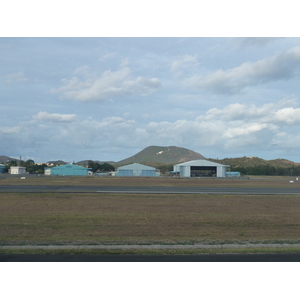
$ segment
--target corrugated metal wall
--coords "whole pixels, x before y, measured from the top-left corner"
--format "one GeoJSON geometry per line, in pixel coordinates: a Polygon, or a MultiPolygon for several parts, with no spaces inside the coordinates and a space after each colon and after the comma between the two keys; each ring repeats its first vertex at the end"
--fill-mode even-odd
{"type": "Polygon", "coordinates": [[[142,172],[141,176],[147,176],[152,177],[156,176],[156,171],[154,170],[142,170],[142,172]]]}
{"type": "Polygon", "coordinates": [[[74,165],[62,165],[64,166],[55,167],[51,169],[51,175],[66,176],[86,176],[88,175],[88,171],[89,169],[82,167],[74,165]]]}
{"type": "Polygon", "coordinates": [[[133,171],[134,170],[119,170],[118,175],[119,176],[134,176],[133,171]]]}

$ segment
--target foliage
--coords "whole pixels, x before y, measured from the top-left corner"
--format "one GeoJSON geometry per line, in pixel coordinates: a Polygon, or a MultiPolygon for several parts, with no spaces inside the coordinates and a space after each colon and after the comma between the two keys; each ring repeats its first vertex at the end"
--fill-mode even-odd
{"type": "Polygon", "coordinates": [[[268,165],[260,165],[262,166],[235,167],[231,168],[232,171],[236,171],[241,172],[242,175],[259,175],[280,176],[300,176],[300,166],[281,167],[277,167],[268,165]]]}
{"type": "Polygon", "coordinates": [[[256,157],[242,157],[238,158],[213,159],[209,159],[209,160],[226,165],[231,165],[230,171],[236,171],[241,172],[242,175],[258,175],[281,176],[300,176],[300,164],[295,163],[284,159],[269,160],[269,161],[256,157]]]}
{"type": "Polygon", "coordinates": [[[17,162],[15,160],[11,160],[13,161],[8,161],[10,162],[6,163],[6,167],[4,171],[6,173],[9,171],[10,167],[15,166],[17,166],[17,162]]]}
{"type": "Polygon", "coordinates": [[[91,168],[93,173],[98,172],[96,171],[102,172],[106,172],[115,171],[115,170],[114,166],[111,165],[107,163],[102,164],[96,163],[91,160],[89,160],[88,163],[88,168],[91,168]]]}
{"type": "Polygon", "coordinates": [[[40,165],[35,163],[33,160],[29,159],[30,160],[24,161],[21,160],[19,164],[21,165],[19,166],[25,167],[27,172],[30,174],[43,174],[44,172],[45,167],[47,167],[47,165],[45,164],[40,165]]]}

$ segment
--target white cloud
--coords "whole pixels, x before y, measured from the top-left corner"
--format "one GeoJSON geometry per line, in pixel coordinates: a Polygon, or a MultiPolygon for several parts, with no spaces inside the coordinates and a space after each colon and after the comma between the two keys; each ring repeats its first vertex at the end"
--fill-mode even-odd
{"type": "Polygon", "coordinates": [[[221,109],[212,109],[195,118],[181,119],[173,121],[164,121],[141,123],[134,120],[118,116],[111,116],[98,120],[91,117],[84,120],[77,119],[75,114],[52,114],[45,112],[40,112],[30,121],[14,127],[0,128],[1,138],[4,144],[9,141],[11,145],[15,145],[20,148],[44,147],[55,153],[61,149],[71,154],[72,149],[82,149],[82,157],[92,149],[119,149],[120,154],[126,148],[141,148],[151,145],[176,145],[195,150],[208,157],[214,157],[213,152],[222,155],[226,153],[235,153],[239,151],[246,154],[260,149],[264,151],[291,151],[300,147],[299,118],[300,113],[299,108],[283,107],[283,103],[289,103],[285,100],[274,103],[266,104],[259,106],[242,104],[238,103],[226,106],[221,109]],[[46,126],[38,122],[49,122],[46,126]]]}
{"type": "Polygon", "coordinates": [[[253,105],[249,105],[237,103],[233,103],[222,109],[213,108],[207,111],[206,115],[198,118],[203,118],[207,120],[213,120],[217,118],[228,121],[256,119],[268,116],[272,110],[276,109],[277,105],[273,103],[269,103],[265,104],[260,107],[253,105]]]}
{"type": "Polygon", "coordinates": [[[196,55],[192,56],[193,55],[185,55],[174,61],[172,62],[170,68],[172,73],[174,73],[174,75],[178,76],[182,74],[183,70],[193,65],[193,66],[198,64],[197,57],[196,55]]]}
{"type": "Polygon", "coordinates": [[[20,71],[20,72],[10,74],[6,76],[6,83],[9,84],[13,84],[18,83],[27,82],[29,79],[25,77],[24,73],[20,71]]]}
{"type": "Polygon", "coordinates": [[[0,127],[0,134],[17,134],[19,133],[21,128],[19,127],[21,126],[17,126],[13,127],[0,127]]]}
{"type": "Polygon", "coordinates": [[[272,103],[267,103],[260,106],[253,105],[249,105],[237,103],[231,104],[226,107],[222,109],[213,108],[207,111],[205,115],[197,117],[199,121],[204,120],[217,120],[215,119],[223,120],[229,122],[237,121],[248,122],[253,122],[254,120],[257,122],[278,125],[295,125],[300,124],[300,109],[291,107],[296,105],[296,99],[284,99],[280,101],[272,103]]]}
{"type": "Polygon", "coordinates": [[[222,137],[227,138],[234,138],[240,136],[244,136],[249,135],[253,133],[261,131],[261,130],[270,127],[266,124],[256,123],[252,123],[248,124],[243,124],[238,127],[232,127],[227,129],[222,136],[222,137]]]}
{"type": "MultiPolygon", "coordinates": [[[[62,145],[67,145],[86,148],[87,144],[91,148],[104,147],[145,147],[149,145],[176,145],[194,149],[207,149],[212,148],[229,152],[239,149],[246,152],[251,148],[257,148],[268,149],[275,146],[281,147],[290,136],[292,131],[300,122],[299,108],[284,108],[282,104],[290,102],[286,100],[267,104],[259,106],[242,104],[238,103],[227,106],[222,109],[212,109],[194,119],[180,119],[173,122],[167,121],[151,122],[143,124],[117,116],[106,117],[101,120],[95,120],[91,118],[81,121],[76,119],[72,122],[65,124],[58,129],[46,129],[51,140],[62,145]]],[[[40,114],[42,120],[49,115],[51,119],[54,114],[40,114]]]]}
{"type": "Polygon", "coordinates": [[[101,56],[103,57],[99,60],[103,61],[106,61],[114,57],[115,55],[115,53],[109,53],[108,54],[101,56]]]}
{"type": "Polygon", "coordinates": [[[256,62],[247,62],[235,68],[225,71],[221,69],[205,76],[199,75],[195,75],[185,80],[184,84],[189,87],[196,87],[203,90],[218,94],[233,94],[242,91],[245,87],[257,85],[272,81],[285,80],[289,79],[297,75],[298,70],[300,66],[300,45],[289,50],[280,53],[272,57],[260,60],[256,62]]]}
{"type": "Polygon", "coordinates": [[[46,112],[40,112],[35,116],[33,118],[39,121],[49,122],[58,123],[65,123],[74,122],[76,118],[76,115],[74,114],[59,114],[55,113],[51,114],[46,112]]]}
{"type": "Polygon", "coordinates": [[[300,124],[300,108],[295,109],[290,107],[289,107],[277,111],[275,114],[275,121],[282,122],[289,125],[298,124],[300,124]]]}
{"type": "Polygon", "coordinates": [[[96,74],[89,74],[86,67],[80,69],[76,69],[76,75],[83,71],[84,71],[85,78],[81,79],[75,76],[70,79],[62,79],[63,86],[59,88],[50,90],[53,93],[59,93],[64,98],[72,99],[80,101],[100,101],[110,99],[116,97],[124,97],[130,95],[138,95],[145,96],[151,94],[161,87],[161,83],[159,79],[142,77],[133,78],[131,71],[128,67],[123,67],[117,71],[106,70],[99,78],[96,74]]]}

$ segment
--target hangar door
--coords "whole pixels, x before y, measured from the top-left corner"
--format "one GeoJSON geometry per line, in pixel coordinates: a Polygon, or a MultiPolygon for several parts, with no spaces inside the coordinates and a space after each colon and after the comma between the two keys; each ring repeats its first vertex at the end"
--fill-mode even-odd
{"type": "Polygon", "coordinates": [[[142,176],[150,176],[151,177],[156,176],[156,171],[154,170],[142,170],[142,176]]]}
{"type": "Polygon", "coordinates": [[[128,170],[124,169],[126,170],[119,170],[119,176],[134,176],[133,171],[134,170],[128,170]]]}
{"type": "Polygon", "coordinates": [[[191,177],[216,177],[217,173],[217,167],[215,166],[191,166],[191,177]]]}

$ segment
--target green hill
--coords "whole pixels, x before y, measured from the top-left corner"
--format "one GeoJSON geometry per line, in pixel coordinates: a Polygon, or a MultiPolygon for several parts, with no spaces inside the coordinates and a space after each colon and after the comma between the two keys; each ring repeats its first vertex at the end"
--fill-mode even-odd
{"type": "Polygon", "coordinates": [[[232,171],[238,171],[245,175],[267,175],[290,176],[300,176],[300,163],[296,163],[285,159],[265,160],[257,157],[248,157],[244,157],[236,158],[212,159],[208,159],[221,164],[230,165],[232,171]]]}
{"type": "Polygon", "coordinates": [[[164,147],[162,146],[150,146],[132,156],[126,159],[120,161],[115,164],[120,165],[118,166],[134,163],[147,163],[170,164],[174,164],[194,160],[201,159],[205,158],[200,154],[191,150],[185,148],[173,146],[164,147]]]}

